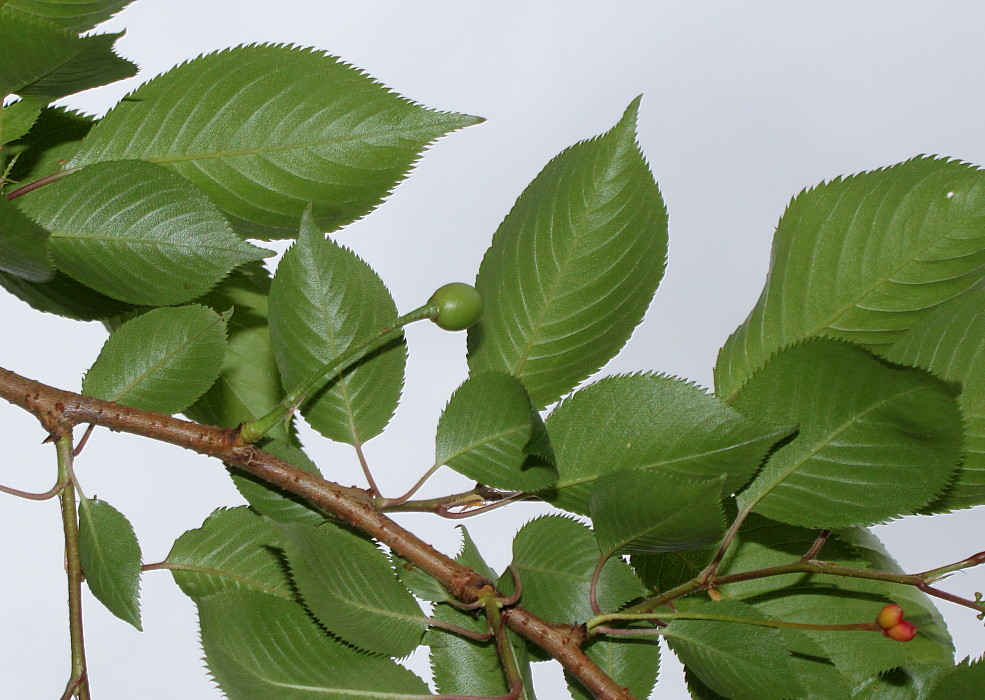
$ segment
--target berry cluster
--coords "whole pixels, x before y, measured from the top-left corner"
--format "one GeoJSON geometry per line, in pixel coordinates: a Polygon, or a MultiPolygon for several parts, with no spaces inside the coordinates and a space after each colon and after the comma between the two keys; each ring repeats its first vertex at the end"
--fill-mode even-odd
{"type": "Polygon", "coordinates": [[[880,610],[876,620],[877,624],[882,628],[882,633],[886,636],[896,641],[906,642],[912,640],[915,636],[917,632],[916,626],[911,622],[905,619],[903,610],[898,604],[888,604],[880,610]]]}

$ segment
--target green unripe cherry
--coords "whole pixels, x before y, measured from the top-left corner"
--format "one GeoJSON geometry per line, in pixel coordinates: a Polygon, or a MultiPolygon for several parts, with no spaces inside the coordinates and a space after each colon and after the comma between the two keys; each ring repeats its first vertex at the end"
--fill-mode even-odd
{"type": "Polygon", "coordinates": [[[482,314],[483,306],[482,298],[475,288],[465,283],[455,282],[444,285],[435,291],[429,300],[427,305],[437,307],[437,313],[430,319],[443,330],[455,331],[467,329],[479,320],[482,314]]]}

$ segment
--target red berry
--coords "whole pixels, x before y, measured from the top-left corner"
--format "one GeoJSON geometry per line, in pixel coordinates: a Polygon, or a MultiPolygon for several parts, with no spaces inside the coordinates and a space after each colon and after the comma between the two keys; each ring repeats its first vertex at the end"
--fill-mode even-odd
{"type": "Polygon", "coordinates": [[[904,611],[898,604],[888,604],[879,611],[877,618],[877,622],[883,630],[888,630],[896,626],[902,622],[904,618],[904,611]]]}
{"type": "Polygon", "coordinates": [[[912,640],[916,636],[917,630],[916,626],[907,620],[903,620],[891,628],[883,630],[883,634],[887,637],[896,641],[905,642],[912,640]]]}

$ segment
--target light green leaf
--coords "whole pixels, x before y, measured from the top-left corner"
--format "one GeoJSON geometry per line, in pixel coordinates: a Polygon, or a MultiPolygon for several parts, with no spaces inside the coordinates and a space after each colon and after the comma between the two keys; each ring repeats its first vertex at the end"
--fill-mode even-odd
{"type": "MultiPolygon", "coordinates": [[[[791,663],[783,631],[773,628],[719,620],[691,620],[679,619],[672,622],[663,630],[670,646],[689,670],[695,674],[714,691],[734,700],[782,700],[802,697],[804,690],[791,663]]],[[[692,608],[689,613],[752,619],[765,619],[765,615],[752,606],[732,601],[715,601],[692,608]]]]}
{"type": "MultiPolygon", "coordinates": [[[[728,599],[746,601],[774,619],[813,624],[849,624],[874,620],[880,609],[889,602],[898,602],[921,632],[911,641],[902,645],[874,632],[807,631],[801,633],[822,649],[853,687],[873,675],[893,668],[918,664],[952,663],[952,653],[946,631],[928,598],[906,586],[862,579],[814,574],[789,574],[720,585],[719,592],[728,599]]],[[[720,576],[786,564],[804,556],[820,532],[778,523],[753,514],[748,517],[720,567],[720,576]]],[[[816,558],[850,568],[900,571],[897,565],[878,553],[870,541],[846,539],[844,531],[831,535],[816,558]]]]}
{"type": "Polygon", "coordinates": [[[446,464],[471,479],[496,488],[520,491],[536,491],[552,483],[557,475],[550,467],[539,462],[527,463],[527,448],[531,440],[534,415],[530,399],[522,384],[510,375],[500,372],[483,372],[468,378],[453,394],[438,423],[436,442],[436,464],[446,464]]]}
{"type": "MultiPolygon", "coordinates": [[[[852,700],[928,700],[938,683],[949,675],[954,667],[950,665],[916,665],[893,669],[873,676],[858,684],[852,689],[852,700]]],[[[964,700],[972,695],[946,696],[938,700],[964,700]]]]}
{"type": "Polygon", "coordinates": [[[961,419],[952,389],[921,370],[889,368],[859,348],[840,341],[814,339],[779,353],[741,389],[731,404],[742,412],[766,422],[798,422],[798,436],[775,452],[748,488],[739,497],[739,508],[796,525],[824,528],[869,524],[917,511],[939,494],[950,480],[961,455],[961,419]]]}
{"type": "MultiPolygon", "coordinates": [[[[326,515],[297,496],[265,482],[247,473],[231,469],[230,474],[237,489],[256,511],[276,522],[283,523],[303,523],[317,526],[325,521],[326,515]]],[[[264,450],[303,471],[320,477],[321,473],[317,467],[301,449],[284,440],[274,440],[263,445],[264,450]]]]}
{"type": "Polygon", "coordinates": [[[581,514],[588,514],[588,501],[594,481],[602,474],[619,469],[640,469],[687,478],[712,479],[725,475],[723,496],[738,489],[753,476],[770,447],[791,432],[791,428],[768,428],[753,422],[702,389],[682,380],[655,374],[635,374],[605,378],[577,392],[557,407],[547,419],[547,426],[556,457],[558,473],[557,492],[546,492],[545,498],[559,507],[581,514]]]}
{"type": "MultiPolygon", "coordinates": [[[[350,250],[324,238],[307,216],[299,240],[286,252],[277,270],[270,290],[270,330],[275,356],[287,391],[304,384],[334,358],[376,336],[397,319],[396,306],[385,286],[372,268],[350,250]]],[[[378,435],[391,419],[400,397],[406,362],[406,345],[402,338],[375,352],[346,371],[302,404],[301,413],[318,432],[333,440],[358,445],[378,435]]]]}
{"type": "Polygon", "coordinates": [[[141,630],[139,602],[139,591],[141,568],[141,552],[134,530],[125,516],[105,501],[81,498],[79,505],[79,541],[78,552],[87,583],[92,593],[115,616],[141,630]]]}
{"type": "Polygon", "coordinates": [[[958,401],[964,421],[965,457],[955,480],[932,506],[937,511],[969,507],[985,503],[985,346],[977,340],[985,336],[985,290],[974,289],[942,304],[922,318],[908,333],[886,352],[887,359],[896,363],[921,367],[946,380],[961,383],[962,389],[958,401]]]}
{"type": "Polygon", "coordinates": [[[400,700],[432,697],[426,684],[414,674],[391,660],[358,652],[320,630],[300,604],[252,592],[243,592],[213,596],[198,602],[204,652],[209,669],[224,694],[232,700],[356,700],[368,698],[400,700]]]}
{"type": "MultiPolygon", "coordinates": [[[[233,311],[227,321],[228,337],[227,351],[218,378],[209,391],[184,413],[191,419],[203,423],[226,428],[234,428],[245,422],[264,415],[274,408],[284,395],[270,341],[268,322],[268,297],[270,286],[269,274],[260,262],[239,267],[214,290],[197,301],[222,314],[233,311]]],[[[281,440],[289,440],[289,420],[279,424],[267,433],[269,437],[281,440]]]]}
{"type": "Polygon", "coordinates": [[[302,525],[279,525],[293,579],[307,607],[331,633],[358,647],[373,652],[397,657],[406,655],[419,645],[425,626],[424,616],[418,604],[397,578],[387,556],[371,542],[336,525],[329,523],[318,528],[302,525]]]}
{"type": "Polygon", "coordinates": [[[222,216],[203,193],[163,168],[135,161],[96,164],[18,199],[22,210],[50,232],[49,250],[57,267],[79,281],[107,295],[136,304],[157,305],[179,304],[206,293],[234,267],[274,254],[237,239],[222,216]]]}
{"type": "Polygon", "coordinates": [[[716,392],[729,397],[779,349],[816,335],[842,338],[882,353],[933,307],[974,286],[985,274],[985,171],[967,164],[940,158],[919,157],[891,167],[835,180],[803,192],[792,201],[777,226],[768,281],[752,313],[722,348],[715,370],[716,392]]]}
{"type": "Polygon", "coordinates": [[[482,320],[469,330],[469,365],[472,371],[496,370],[509,372],[523,381],[538,408],[552,403],[606,363],[621,349],[643,316],[662,277],[666,262],[667,216],[662,198],[635,139],[635,125],[640,99],[633,101],[618,124],[600,137],[577,144],[555,157],[526,189],[499,228],[482,263],[476,283],[485,305],[482,320]]]}
{"type": "Polygon", "coordinates": [[[45,246],[48,236],[47,232],[18,210],[18,209],[0,193],[0,270],[9,274],[31,282],[47,282],[53,277],[54,271],[48,258],[45,246]]]}
{"type": "Polygon", "coordinates": [[[619,470],[604,474],[597,479],[590,498],[590,511],[600,549],[607,558],[619,553],[673,552],[699,549],[713,545],[725,535],[725,519],[721,504],[722,477],[715,479],[683,479],[674,475],[642,470],[619,470]]]}
{"type": "MultiPolygon", "coordinates": [[[[584,648],[588,656],[611,678],[619,685],[625,688],[636,698],[649,698],[656,684],[659,668],[659,644],[656,638],[640,639],[597,637],[584,648]]],[[[567,671],[565,675],[570,695],[576,700],[593,700],[594,696],[581,686],[567,671]]]]}
{"type": "Polygon", "coordinates": [[[136,159],[165,165],[197,185],[236,220],[242,234],[258,238],[294,238],[303,209],[311,202],[318,227],[332,231],[363,216],[376,207],[405,176],[426,145],[448,132],[479,122],[477,118],[461,114],[432,111],[403,98],[337,58],[313,50],[274,45],[248,45],[207,55],[179,66],[138,88],[111,110],[89,136],[72,166],[113,160],[136,159]]]}
{"type": "MultiPolygon", "coordinates": [[[[515,536],[513,544],[513,564],[519,572],[523,587],[523,606],[541,618],[561,623],[574,624],[586,621],[594,616],[590,601],[590,585],[593,573],[602,555],[590,529],[578,522],[563,516],[546,516],[534,520],[524,526],[515,536]]],[[[643,595],[645,591],[627,564],[615,557],[606,562],[600,575],[597,592],[599,605],[605,611],[615,611],[628,602],[643,595]]],[[[507,595],[513,591],[512,581],[505,573],[499,588],[507,595]]]]}
{"type": "Polygon", "coordinates": [[[33,283],[16,276],[0,271],[0,286],[10,293],[36,310],[82,321],[102,320],[117,317],[132,310],[133,306],[98,293],[60,272],[56,271],[51,281],[40,283],[33,283]]]}
{"type": "Polygon", "coordinates": [[[188,531],[176,540],[166,560],[169,564],[175,581],[184,593],[197,602],[220,593],[254,591],[277,597],[293,599],[294,593],[280,554],[280,541],[268,521],[245,506],[231,509],[218,509],[209,516],[200,528],[188,531]]]}
{"type": "Polygon", "coordinates": [[[183,410],[203,394],[216,379],[225,353],[225,322],[215,312],[202,306],[192,305],[183,307],[155,309],[125,323],[110,336],[83,382],[83,394],[149,411],[172,414],[183,410]]]}
{"type": "Polygon", "coordinates": [[[6,0],[5,7],[24,16],[38,18],[50,22],[63,29],[82,32],[92,28],[108,19],[132,2],[132,0],[6,0]]]}

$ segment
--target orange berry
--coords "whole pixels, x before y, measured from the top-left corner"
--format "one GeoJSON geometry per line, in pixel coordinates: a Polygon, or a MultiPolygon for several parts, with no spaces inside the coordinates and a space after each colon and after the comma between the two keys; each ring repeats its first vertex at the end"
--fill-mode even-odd
{"type": "Polygon", "coordinates": [[[883,630],[891,629],[902,622],[904,618],[904,611],[898,604],[888,604],[879,611],[877,618],[877,622],[883,630]]]}
{"type": "Polygon", "coordinates": [[[912,640],[916,636],[917,630],[916,626],[907,620],[903,620],[896,625],[883,631],[885,636],[896,641],[905,642],[912,640]]]}

